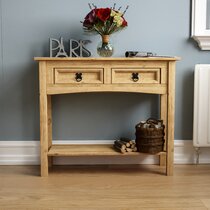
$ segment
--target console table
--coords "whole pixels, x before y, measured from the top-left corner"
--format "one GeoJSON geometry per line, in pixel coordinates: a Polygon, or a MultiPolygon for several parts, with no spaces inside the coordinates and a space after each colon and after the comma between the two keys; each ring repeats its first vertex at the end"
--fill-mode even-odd
{"type": "Polygon", "coordinates": [[[166,175],[173,175],[174,137],[174,107],[175,85],[175,62],[180,59],[176,57],[160,57],[138,58],[59,58],[37,57],[34,59],[39,62],[40,105],[40,134],[41,156],[41,176],[48,176],[48,169],[52,162],[52,156],[86,156],[101,155],[105,156],[134,155],[139,155],[138,152],[123,154],[116,152],[111,145],[93,145],[89,148],[84,145],[56,145],[52,144],[52,114],[51,97],[56,94],[66,94],[90,92],[127,92],[160,94],[160,118],[163,120],[166,127],[165,134],[165,147],[163,152],[156,154],[160,156],[160,164],[166,167],[166,175]]]}

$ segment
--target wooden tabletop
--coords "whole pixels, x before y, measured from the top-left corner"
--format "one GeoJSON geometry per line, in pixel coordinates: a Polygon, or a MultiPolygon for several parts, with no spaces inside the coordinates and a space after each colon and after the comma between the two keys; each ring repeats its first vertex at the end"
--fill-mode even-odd
{"type": "Polygon", "coordinates": [[[161,56],[159,57],[35,57],[34,60],[37,61],[58,61],[62,60],[65,61],[69,61],[84,60],[84,61],[88,60],[111,61],[117,61],[136,60],[152,60],[169,61],[174,61],[182,59],[179,57],[172,57],[168,56],[164,57],[165,56],[161,56]]]}

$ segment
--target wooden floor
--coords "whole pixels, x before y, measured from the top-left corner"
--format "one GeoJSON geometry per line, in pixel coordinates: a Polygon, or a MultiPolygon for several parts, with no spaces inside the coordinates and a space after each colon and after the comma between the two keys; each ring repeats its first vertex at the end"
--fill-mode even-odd
{"type": "Polygon", "coordinates": [[[146,165],[136,166],[85,166],[81,167],[65,166],[54,167],[50,173],[48,178],[43,178],[39,177],[39,166],[0,166],[0,210],[10,209],[15,210],[33,209],[36,210],[54,209],[87,210],[131,210],[144,209],[177,210],[185,209],[192,210],[197,209],[199,210],[210,209],[210,165],[176,165],[173,178],[163,175],[164,169],[157,166],[146,165]]]}

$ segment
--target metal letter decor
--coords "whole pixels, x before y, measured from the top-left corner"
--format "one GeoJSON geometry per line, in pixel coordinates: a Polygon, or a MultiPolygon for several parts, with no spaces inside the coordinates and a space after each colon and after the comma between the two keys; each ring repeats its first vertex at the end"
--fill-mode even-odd
{"type": "Polygon", "coordinates": [[[63,38],[64,37],[60,37],[60,40],[52,38],[50,38],[50,57],[89,57],[91,56],[91,52],[85,47],[86,44],[92,42],[89,40],[79,40],[79,41],[74,39],[70,39],[69,42],[69,56],[67,53],[65,49],[63,38]]]}

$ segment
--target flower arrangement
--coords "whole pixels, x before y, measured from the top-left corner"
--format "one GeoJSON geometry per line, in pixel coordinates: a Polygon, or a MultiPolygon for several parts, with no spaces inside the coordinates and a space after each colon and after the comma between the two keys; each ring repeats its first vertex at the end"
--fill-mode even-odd
{"type": "Polygon", "coordinates": [[[85,32],[95,32],[101,35],[109,35],[113,33],[123,29],[123,28],[127,27],[128,24],[124,17],[125,14],[128,8],[128,5],[126,8],[123,13],[120,11],[121,7],[117,10],[118,9],[115,9],[116,4],[114,4],[114,6],[110,8],[97,8],[93,3],[91,7],[90,3],[89,6],[91,11],[86,15],[83,22],[83,28],[85,32]]]}

